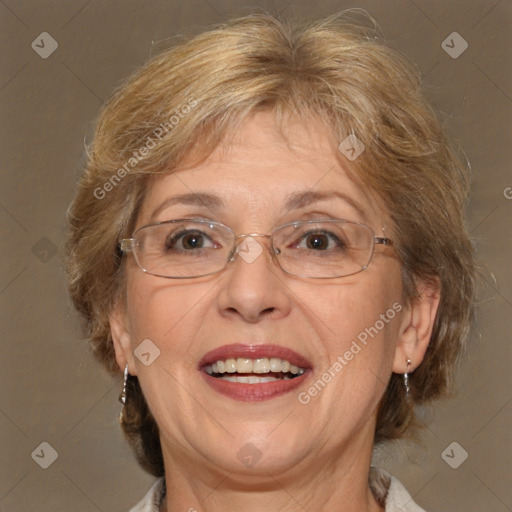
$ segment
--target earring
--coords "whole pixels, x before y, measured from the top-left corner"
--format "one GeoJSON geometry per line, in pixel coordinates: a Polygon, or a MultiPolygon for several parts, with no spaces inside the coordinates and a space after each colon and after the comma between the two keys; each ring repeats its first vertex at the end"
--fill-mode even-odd
{"type": "Polygon", "coordinates": [[[409,400],[410,396],[409,379],[409,367],[411,363],[411,361],[408,357],[406,360],[407,367],[407,371],[404,374],[404,383],[406,391],[406,395],[409,400]]]}
{"type": "Polygon", "coordinates": [[[119,401],[124,405],[126,402],[126,398],[127,394],[126,391],[128,376],[129,375],[128,370],[128,364],[126,364],[124,371],[124,375],[123,388],[121,393],[119,397],[119,401]]]}

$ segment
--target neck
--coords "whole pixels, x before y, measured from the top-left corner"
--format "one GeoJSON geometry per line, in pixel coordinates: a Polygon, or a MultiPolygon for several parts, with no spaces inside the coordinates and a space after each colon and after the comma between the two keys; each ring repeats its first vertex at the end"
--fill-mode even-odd
{"type": "Polygon", "coordinates": [[[164,448],[167,493],[164,506],[162,510],[166,512],[185,511],[194,512],[224,512],[236,510],[247,512],[258,512],[279,510],[285,512],[297,512],[307,510],[311,512],[384,512],[384,508],[379,505],[371,492],[368,482],[368,476],[371,458],[372,445],[370,436],[370,444],[359,439],[347,446],[339,447],[321,455],[313,454],[299,464],[291,468],[281,469],[260,468],[251,476],[237,474],[228,468],[219,468],[206,461],[199,465],[195,459],[185,462],[184,453],[177,457],[175,449],[173,458],[164,448]]]}

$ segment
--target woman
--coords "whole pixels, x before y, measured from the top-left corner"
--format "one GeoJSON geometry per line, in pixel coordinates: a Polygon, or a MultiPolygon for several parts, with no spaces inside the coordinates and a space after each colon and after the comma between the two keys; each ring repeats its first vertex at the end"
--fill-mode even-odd
{"type": "Polygon", "coordinates": [[[402,58],[376,41],[371,32],[342,14],[316,23],[289,24],[266,15],[252,15],[233,21],[156,56],[119,89],[101,114],[80,188],[70,209],[69,260],[70,291],[97,356],[111,372],[124,372],[121,425],[142,466],[160,478],[134,511],[220,510],[421,511],[397,479],[370,465],[374,444],[410,435],[418,424],[414,408],[446,394],[465,341],[472,312],[474,273],[473,251],[463,216],[467,187],[460,165],[420,90],[418,75],[402,58]]]}

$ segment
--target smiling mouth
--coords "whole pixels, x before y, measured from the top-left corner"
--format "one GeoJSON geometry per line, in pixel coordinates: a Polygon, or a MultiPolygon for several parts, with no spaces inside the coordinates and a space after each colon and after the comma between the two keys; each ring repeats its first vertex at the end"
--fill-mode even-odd
{"type": "Polygon", "coordinates": [[[273,357],[271,358],[259,358],[255,359],[241,358],[235,358],[221,359],[211,364],[205,366],[204,370],[207,374],[220,380],[245,384],[259,384],[284,380],[291,380],[304,374],[305,369],[295,365],[284,359],[273,357]]]}
{"type": "Polygon", "coordinates": [[[197,367],[208,386],[214,391],[231,399],[244,402],[258,402],[272,399],[290,393],[302,385],[312,374],[312,365],[304,356],[289,348],[273,344],[251,344],[235,343],[218,347],[204,355],[197,367]]]}

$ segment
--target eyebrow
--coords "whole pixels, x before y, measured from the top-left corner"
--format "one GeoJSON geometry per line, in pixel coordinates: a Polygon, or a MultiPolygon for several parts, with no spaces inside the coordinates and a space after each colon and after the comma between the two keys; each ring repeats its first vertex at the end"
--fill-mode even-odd
{"type": "Polygon", "coordinates": [[[150,218],[154,219],[164,210],[173,205],[179,204],[193,206],[212,210],[218,210],[224,207],[225,203],[217,196],[206,193],[190,193],[168,198],[161,203],[153,212],[150,218]]]}
{"type": "Polygon", "coordinates": [[[285,209],[292,210],[302,208],[316,202],[325,201],[336,198],[340,199],[349,204],[353,208],[365,219],[368,217],[362,206],[356,201],[349,196],[339,191],[330,191],[326,192],[310,191],[294,193],[289,195],[285,205],[285,209]]]}
{"type": "MultiPolygon", "coordinates": [[[[325,201],[336,198],[340,199],[347,203],[359,213],[363,219],[367,219],[367,214],[359,203],[344,193],[337,191],[322,192],[309,190],[304,192],[296,192],[288,195],[283,209],[288,211],[303,208],[317,202],[325,201]]],[[[208,209],[212,211],[219,210],[225,207],[225,202],[217,196],[207,193],[199,193],[190,193],[167,198],[153,211],[150,218],[154,219],[163,211],[170,206],[179,204],[208,209]]]]}

